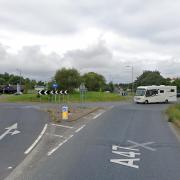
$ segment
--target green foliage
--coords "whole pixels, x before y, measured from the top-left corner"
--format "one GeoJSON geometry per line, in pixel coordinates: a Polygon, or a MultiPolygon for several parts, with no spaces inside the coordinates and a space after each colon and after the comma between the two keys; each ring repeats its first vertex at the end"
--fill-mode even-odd
{"type": "Polygon", "coordinates": [[[59,84],[61,89],[66,89],[70,91],[71,92],[76,88],[78,88],[80,84],[80,73],[75,69],[69,69],[63,68],[59,70],[58,70],[55,75],[55,79],[57,84],[59,84]]]}
{"type": "Polygon", "coordinates": [[[1,77],[0,78],[0,85],[5,85],[5,79],[1,77]]]}
{"type": "Polygon", "coordinates": [[[172,85],[177,86],[178,91],[180,92],[180,78],[175,79],[172,83],[172,85]]]}
{"type": "Polygon", "coordinates": [[[175,105],[171,106],[170,106],[167,110],[166,112],[169,118],[169,121],[173,122],[176,121],[180,121],[180,104],[175,105]]]}
{"type": "Polygon", "coordinates": [[[25,79],[25,78],[15,75],[11,74],[9,74],[5,72],[4,74],[0,74],[0,85],[9,85],[7,84],[15,85],[21,82],[21,85],[24,85],[26,90],[31,89],[35,88],[33,87],[38,83],[34,80],[31,80],[28,78],[25,79]]]}
{"type": "Polygon", "coordinates": [[[107,91],[114,92],[114,85],[112,81],[107,84],[106,85],[105,90],[107,91]]]}
{"type": "MultiPolygon", "coordinates": [[[[85,102],[104,102],[121,101],[125,101],[130,99],[130,97],[128,96],[121,96],[117,94],[113,93],[99,92],[89,92],[89,91],[86,93],[85,102]]],[[[50,96],[40,96],[36,94],[24,94],[20,96],[11,95],[7,95],[3,98],[0,99],[0,102],[39,102],[44,103],[51,102],[53,103],[52,99],[54,99],[54,95],[51,100],[50,96]]],[[[75,102],[80,103],[80,97],[79,93],[75,92],[69,95],[69,97],[67,96],[63,97],[65,98],[64,101],[66,102],[68,98],[68,101],[70,103],[75,102]]],[[[63,98],[61,95],[60,97],[60,101],[62,104],[63,100],[63,98]]],[[[57,102],[55,103],[58,103],[58,99],[57,102]]]]}
{"type": "Polygon", "coordinates": [[[102,75],[92,72],[91,72],[84,74],[82,77],[82,79],[85,84],[85,85],[89,91],[103,91],[105,87],[106,82],[104,77],[102,75]]]}
{"type": "Polygon", "coordinates": [[[135,82],[135,86],[137,87],[138,86],[156,85],[165,85],[167,84],[167,80],[161,76],[159,71],[144,71],[142,75],[139,76],[135,82]]]}

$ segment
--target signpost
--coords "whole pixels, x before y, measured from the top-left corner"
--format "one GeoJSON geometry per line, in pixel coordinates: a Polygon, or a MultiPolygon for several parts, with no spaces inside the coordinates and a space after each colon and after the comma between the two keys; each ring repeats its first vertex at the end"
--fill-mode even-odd
{"type": "Polygon", "coordinates": [[[84,83],[81,83],[80,88],[79,86],[80,96],[81,107],[83,107],[83,105],[85,102],[85,97],[87,90],[87,88],[86,88],[84,83]]]}
{"type": "MultiPolygon", "coordinates": [[[[52,88],[56,91],[59,86],[55,81],[52,85],[52,88]]],[[[56,101],[56,93],[54,93],[55,95],[55,103],[56,101]]]]}

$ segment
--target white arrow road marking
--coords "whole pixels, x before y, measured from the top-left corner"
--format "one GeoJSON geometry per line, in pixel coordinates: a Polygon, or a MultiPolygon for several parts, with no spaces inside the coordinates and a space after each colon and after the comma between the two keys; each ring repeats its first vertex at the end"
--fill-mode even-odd
{"type": "Polygon", "coordinates": [[[5,136],[9,134],[14,135],[15,135],[20,133],[21,132],[17,130],[17,125],[18,127],[17,123],[16,123],[11,126],[4,129],[8,130],[6,131],[0,136],[0,140],[2,140],[5,136]]]}

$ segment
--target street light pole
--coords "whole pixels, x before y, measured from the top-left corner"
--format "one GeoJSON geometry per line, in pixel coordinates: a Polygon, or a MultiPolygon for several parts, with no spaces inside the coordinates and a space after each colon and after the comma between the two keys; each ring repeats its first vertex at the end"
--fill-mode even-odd
{"type": "Polygon", "coordinates": [[[132,81],[131,92],[133,96],[134,86],[134,70],[133,63],[130,67],[130,65],[125,66],[128,67],[132,68],[131,69],[131,75],[132,81]]]}
{"type": "Polygon", "coordinates": [[[21,76],[22,72],[21,69],[16,69],[19,73],[20,77],[19,78],[20,87],[21,85],[21,76]]]}

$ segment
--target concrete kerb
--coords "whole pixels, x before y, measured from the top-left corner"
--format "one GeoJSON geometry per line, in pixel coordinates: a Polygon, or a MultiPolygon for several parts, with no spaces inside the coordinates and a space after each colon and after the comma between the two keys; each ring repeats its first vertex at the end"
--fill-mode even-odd
{"type": "MultiPolygon", "coordinates": [[[[53,112],[53,109],[46,109],[45,113],[46,112],[48,112],[50,115],[50,121],[55,123],[66,122],[70,122],[77,121],[77,120],[82,118],[92,113],[101,109],[105,109],[101,107],[96,107],[94,108],[93,108],[85,112],[83,112],[79,115],[73,116],[66,120],[64,120],[60,118],[59,117],[59,120],[57,116],[55,118],[54,115],[55,114],[57,115],[57,112],[53,112]]],[[[58,115],[61,116],[61,114],[58,115]]]]}
{"type": "Polygon", "coordinates": [[[98,110],[103,109],[99,107],[96,107],[86,113],[83,114],[75,118],[74,118],[67,120],[62,120],[65,121],[70,122],[74,121],[78,121],[77,120],[82,118],[98,110]]]}

